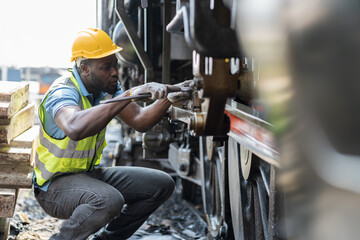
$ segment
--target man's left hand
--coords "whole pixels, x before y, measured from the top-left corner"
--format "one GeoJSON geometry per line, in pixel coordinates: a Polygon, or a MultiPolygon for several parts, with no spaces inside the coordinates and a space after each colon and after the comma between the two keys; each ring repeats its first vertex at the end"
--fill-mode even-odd
{"type": "Polygon", "coordinates": [[[191,98],[191,93],[189,92],[183,92],[179,91],[181,92],[177,92],[169,93],[167,96],[168,100],[172,102],[173,103],[181,101],[183,101],[187,100],[191,98]]]}
{"type": "MultiPolygon", "coordinates": [[[[177,91],[179,92],[174,92],[168,93],[167,98],[173,103],[187,100],[191,98],[191,92],[177,91]]],[[[184,88],[193,88],[194,85],[194,81],[192,80],[188,80],[174,85],[171,86],[173,87],[184,88]]]]}

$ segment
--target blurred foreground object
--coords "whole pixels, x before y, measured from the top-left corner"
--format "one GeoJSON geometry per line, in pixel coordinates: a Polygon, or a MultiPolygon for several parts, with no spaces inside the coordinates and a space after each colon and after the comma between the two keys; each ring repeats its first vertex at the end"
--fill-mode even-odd
{"type": "Polygon", "coordinates": [[[316,0],[296,1],[271,0],[264,3],[258,0],[243,0],[238,3],[237,26],[238,39],[243,49],[261,62],[259,89],[260,93],[267,101],[279,141],[282,170],[277,185],[286,195],[286,217],[283,237],[290,239],[357,239],[360,233],[358,225],[360,218],[360,147],[360,130],[358,123],[360,116],[360,103],[359,94],[360,86],[358,69],[360,57],[359,33],[360,21],[360,2],[355,0],[337,1],[316,0]]]}

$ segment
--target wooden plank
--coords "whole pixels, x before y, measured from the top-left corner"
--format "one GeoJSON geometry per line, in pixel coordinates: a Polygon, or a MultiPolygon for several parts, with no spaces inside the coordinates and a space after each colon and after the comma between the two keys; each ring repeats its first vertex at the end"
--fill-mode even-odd
{"type": "Polygon", "coordinates": [[[5,143],[10,144],[10,141],[32,126],[33,126],[35,118],[34,110],[36,106],[32,103],[27,106],[14,115],[10,120],[10,121],[8,125],[2,125],[8,121],[8,119],[0,119],[0,143],[5,143]]]}
{"type": "Polygon", "coordinates": [[[24,107],[29,103],[30,96],[29,89],[29,83],[19,82],[14,82],[0,81],[0,118],[10,118],[17,112],[24,107]]]}
{"type": "Polygon", "coordinates": [[[30,188],[32,187],[33,167],[29,165],[1,165],[0,168],[1,168],[0,173],[0,187],[9,188],[30,188]]]}
{"type": "Polygon", "coordinates": [[[30,165],[31,163],[31,157],[32,149],[30,148],[17,148],[5,147],[1,147],[0,150],[0,166],[1,168],[1,164],[15,164],[13,165],[19,164],[23,165],[25,164],[30,165]]]}
{"type": "MultiPolygon", "coordinates": [[[[36,105],[34,103],[30,103],[27,105],[18,112],[11,118],[0,118],[0,125],[10,125],[13,120],[14,122],[14,119],[19,117],[19,114],[24,114],[25,111],[28,111],[28,108],[32,106],[32,105],[36,105]]],[[[33,110],[35,110],[34,108],[33,110]]]]}
{"type": "Polygon", "coordinates": [[[8,239],[8,235],[10,230],[10,218],[1,218],[0,216],[0,240],[6,240],[8,239]]]}
{"type": "MultiPolygon", "coordinates": [[[[15,138],[11,141],[9,146],[11,147],[26,148],[32,148],[35,141],[39,134],[40,126],[38,125],[34,125],[29,129],[24,132],[15,138]]],[[[0,147],[4,145],[6,144],[0,144],[0,147]]]]}
{"type": "Polygon", "coordinates": [[[11,141],[10,145],[4,143],[0,144],[0,164],[20,164],[33,165],[35,157],[36,150],[38,143],[38,138],[39,130],[40,126],[34,126],[11,141]]]}
{"type": "Polygon", "coordinates": [[[0,217],[3,218],[9,218],[13,217],[14,212],[16,203],[16,189],[12,189],[0,188],[0,207],[1,205],[0,212],[0,217]]]}

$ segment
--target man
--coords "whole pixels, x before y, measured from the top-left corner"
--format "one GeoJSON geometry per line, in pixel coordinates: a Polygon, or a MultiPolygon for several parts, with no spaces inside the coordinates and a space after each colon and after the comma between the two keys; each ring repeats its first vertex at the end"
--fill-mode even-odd
{"type": "Polygon", "coordinates": [[[153,211],[157,209],[172,194],[174,187],[174,180],[167,174],[159,170],[135,167],[125,167],[93,168],[100,163],[102,151],[106,145],[104,137],[106,125],[116,116],[120,117],[124,122],[138,131],[146,131],[159,121],[173,102],[186,98],[188,94],[181,92],[167,92],[179,90],[179,86],[172,86],[155,83],[149,83],[135,87],[127,91],[121,89],[119,82],[116,53],[122,49],[115,45],[106,33],[98,29],[86,29],[78,33],[73,45],[72,52],[72,59],[76,64],[70,74],[55,81],[43,99],[39,107],[39,116],[42,124],[41,128],[39,145],[37,149],[34,182],[35,197],[44,210],[50,215],[57,218],[66,219],[61,228],[59,233],[53,235],[50,239],[59,239],[63,240],[78,239],[82,240],[101,229],[92,239],[125,239],[129,237],[137,230],[153,211]],[[149,92],[152,100],[159,99],[148,107],[142,108],[130,100],[105,104],[99,104],[106,94],[112,94],[115,99],[149,92]]]}

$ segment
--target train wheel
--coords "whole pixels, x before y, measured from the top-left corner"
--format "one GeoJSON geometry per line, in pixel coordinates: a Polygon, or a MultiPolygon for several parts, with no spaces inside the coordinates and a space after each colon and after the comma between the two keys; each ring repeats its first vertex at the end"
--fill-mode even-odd
{"type": "Polygon", "coordinates": [[[229,192],[233,231],[235,240],[260,239],[274,239],[274,203],[275,205],[274,197],[275,193],[274,188],[275,173],[273,167],[250,153],[233,139],[229,138],[228,166],[229,184],[229,192]],[[251,166],[243,165],[250,162],[251,166]],[[247,174],[244,179],[243,173],[247,174]],[[240,159],[245,157],[249,159],[240,159]],[[241,169],[242,167],[246,167],[246,169],[241,169]]]}
{"type": "Polygon", "coordinates": [[[212,145],[212,140],[208,136],[206,141],[200,136],[200,148],[201,176],[201,185],[203,204],[205,214],[209,233],[211,238],[219,238],[223,237],[226,233],[227,228],[224,219],[224,210],[225,206],[224,201],[224,181],[223,162],[224,159],[223,154],[223,147],[217,147],[212,145]]]}

